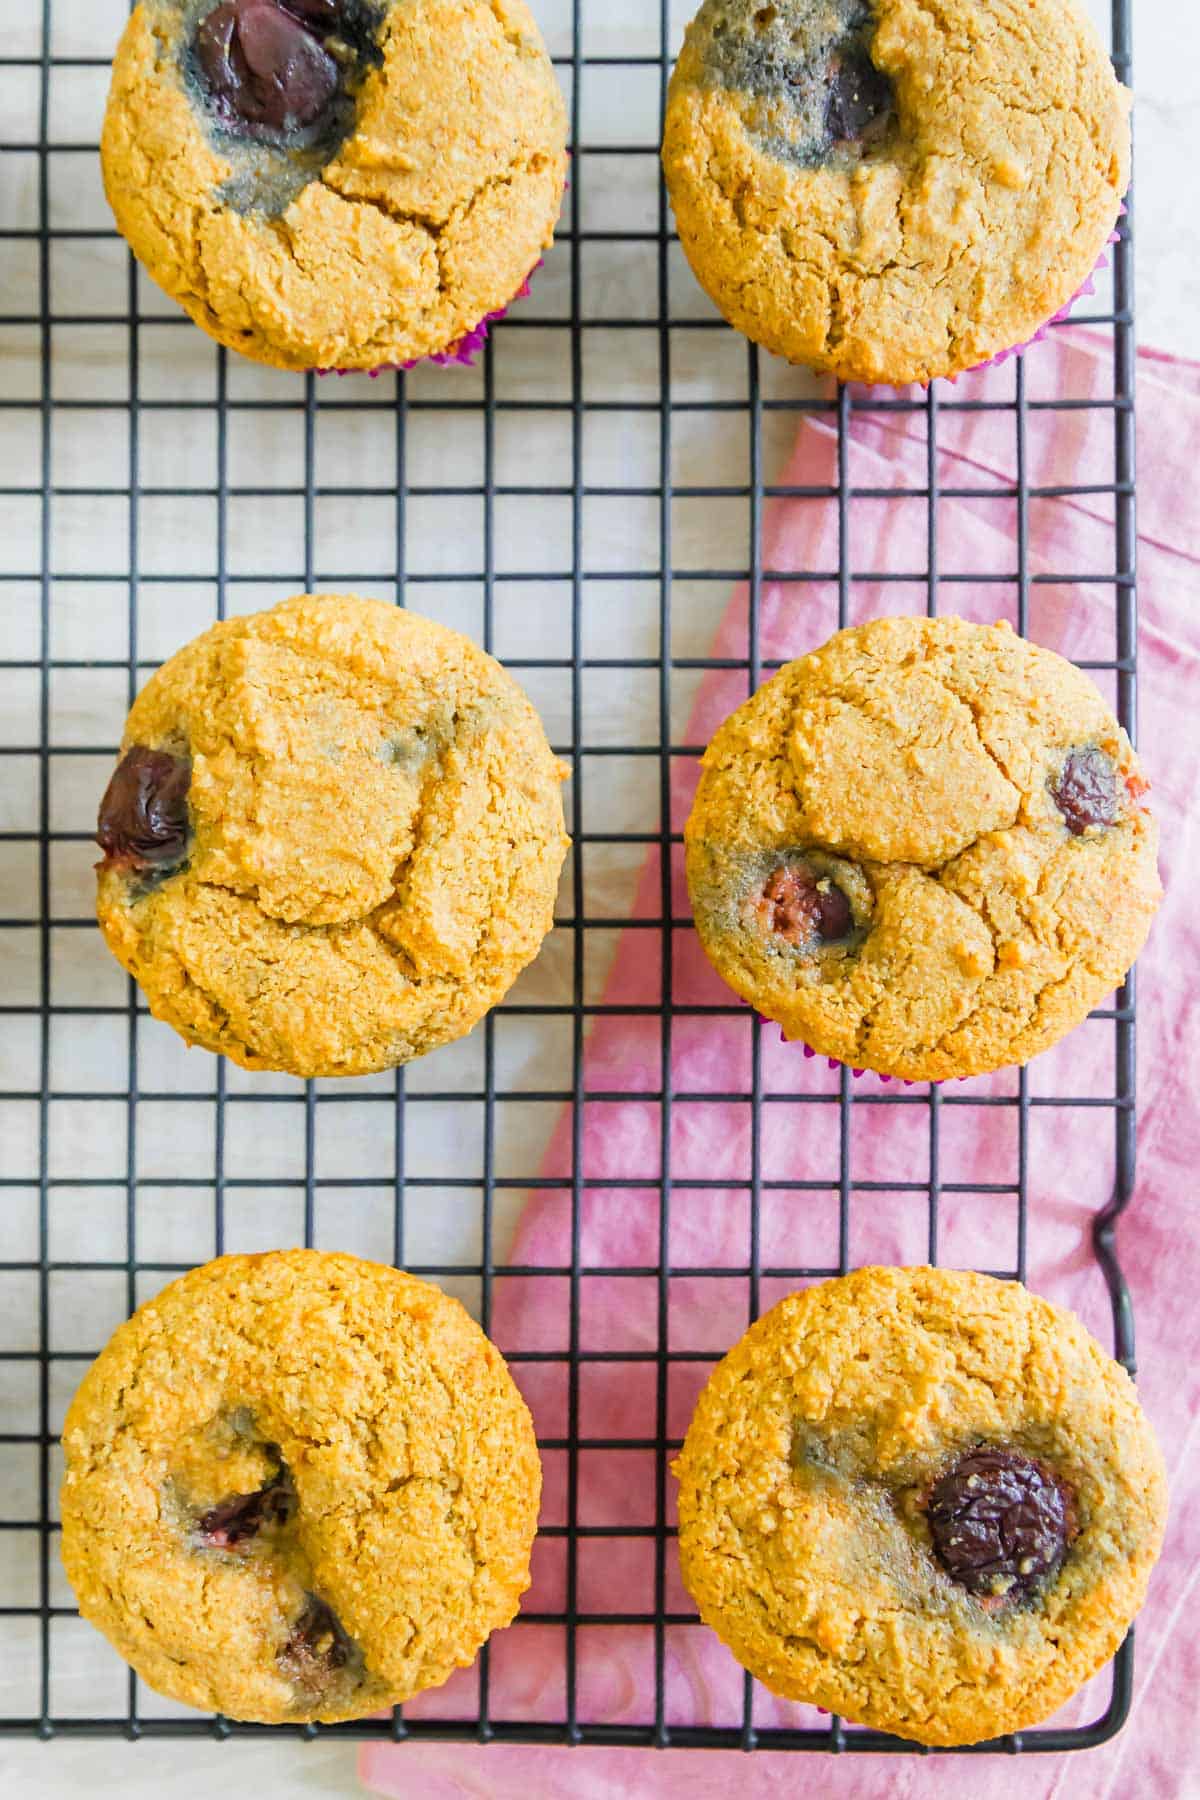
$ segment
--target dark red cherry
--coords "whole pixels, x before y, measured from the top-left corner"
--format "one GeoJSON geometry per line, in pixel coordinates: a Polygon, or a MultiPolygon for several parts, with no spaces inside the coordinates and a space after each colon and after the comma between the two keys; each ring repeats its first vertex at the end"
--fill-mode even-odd
{"type": "Polygon", "coordinates": [[[1116,774],[1113,762],[1102,750],[1094,746],[1071,750],[1057,778],[1051,784],[1051,793],[1069,831],[1074,835],[1082,835],[1091,828],[1112,826],[1116,821],[1118,808],[1116,774]]]}
{"type": "Polygon", "coordinates": [[[200,22],[194,40],[195,58],[224,122],[236,130],[241,124],[256,132],[284,134],[314,125],[333,101],[339,85],[339,68],[309,27],[338,23],[317,0],[308,0],[287,9],[272,0],[226,0],[200,22]]]}
{"type": "Polygon", "coordinates": [[[350,1657],[351,1641],[330,1607],[316,1595],[310,1595],[302,1612],[292,1627],[287,1641],[279,1652],[279,1661],[294,1682],[304,1687],[318,1689],[327,1682],[331,1674],[345,1667],[350,1657]]]}
{"type": "Polygon", "coordinates": [[[136,746],[127,752],[113,774],[100,806],[96,838],[108,860],[142,870],[163,870],[187,857],[189,836],[188,798],[191,776],[191,763],[166,752],[136,746]]]}
{"type": "Polygon", "coordinates": [[[285,1522],[290,1510],[290,1497],[284,1487],[276,1483],[251,1494],[232,1496],[205,1513],[198,1519],[196,1526],[197,1535],[206,1547],[224,1550],[236,1550],[253,1539],[268,1525],[285,1522]]]}
{"type": "Polygon", "coordinates": [[[893,92],[888,78],[876,68],[863,47],[851,44],[831,62],[825,105],[825,129],[833,142],[861,142],[878,135],[886,124],[893,108],[893,92]]]}
{"type": "Polygon", "coordinates": [[[810,950],[846,937],[853,924],[852,910],[845,894],[832,882],[819,876],[804,863],[790,863],[777,868],[765,883],[757,909],[764,928],[796,948],[810,950]]]}
{"type": "Polygon", "coordinates": [[[1057,1571],[1074,1534],[1074,1504],[1067,1490],[1043,1463],[1013,1450],[982,1447],[965,1455],[935,1483],[928,1502],[928,1518],[937,1556],[953,1579],[979,1596],[1024,1596],[1057,1571]]]}

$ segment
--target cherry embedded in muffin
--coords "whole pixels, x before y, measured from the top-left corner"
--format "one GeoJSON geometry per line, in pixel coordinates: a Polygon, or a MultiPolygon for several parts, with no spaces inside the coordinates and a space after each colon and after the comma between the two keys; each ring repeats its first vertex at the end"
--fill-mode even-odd
{"type": "Polygon", "coordinates": [[[203,1547],[227,1551],[242,1551],[267,1528],[286,1521],[291,1511],[291,1497],[284,1483],[277,1481],[251,1494],[232,1496],[202,1514],[196,1524],[196,1534],[203,1547]]]}
{"type": "Polygon", "coordinates": [[[1080,836],[1093,829],[1109,827],[1116,822],[1118,815],[1117,775],[1113,760],[1098,747],[1090,746],[1070,750],[1058,775],[1051,783],[1051,794],[1071,835],[1080,836]]]}
{"type": "Polygon", "coordinates": [[[166,873],[187,859],[189,840],[188,796],[191,779],[191,761],[161,750],[136,745],[125,754],[112,777],[100,805],[96,838],[108,863],[143,872],[166,873]]]}
{"type": "Polygon", "coordinates": [[[894,89],[888,77],[872,60],[871,49],[876,23],[873,9],[861,0],[788,0],[787,4],[752,7],[748,0],[710,0],[704,60],[712,83],[739,97],[749,128],[764,149],[780,160],[808,167],[860,156],[884,135],[895,115],[894,89]]]}
{"type": "Polygon", "coordinates": [[[1057,1571],[1077,1530],[1073,1495],[1044,1463],[1011,1449],[981,1447],[966,1454],[938,1479],[929,1496],[927,1512],[936,1555],[950,1577],[979,1597],[1025,1598],[1057,1571]]]}
{"type": "Polygon", "coordinates": [[[272,0],[228,0],[200,21],[194,40],[195,58],[221,121],[230,128],[252,134],[264,131],[285,135],[314,125],[331,104],[339,85],[339,66],[306,24],[272,0]]]}
{"type": "Polygon", "coordinates": [[[803,862],[790,862],[780,866],[769,876],[752,908],[758,922],[765,932],[794,948],[809,953],[847,938],[854,924],[849,899],[830,878],[819,874],[803,862]]]}
{"type": "Polygon", "coordinates": [[[873,64],[869,55],[861,45],[851,43],[830,61],[825,112],[825,129],[831,144],[864,144],[882,134],[892,114],[893,96],[891,85],[886,76],[873,64]]]}
{"type": "Polygon", "coordinates": [[[195,82],[220,128],[233,136],[297,149],[335,138],[348,126],[350,98],[368,67],[381,61],[377,38],[382,14],[366,0],[224,0],[201,19],[192,38],[190,61],[195,82]]]}
{"type": "Polygon", "coordinates": [[[292,1627],[288,1638],[279,1652],[279,1661],[284,1670],[297,1685],[307,1688],[320,1688],[336,1672],[346,1667],[351,1655],[351,1642],[331,1608],[316,1595],[310,1595],[302,1612],[292,1627]]]}

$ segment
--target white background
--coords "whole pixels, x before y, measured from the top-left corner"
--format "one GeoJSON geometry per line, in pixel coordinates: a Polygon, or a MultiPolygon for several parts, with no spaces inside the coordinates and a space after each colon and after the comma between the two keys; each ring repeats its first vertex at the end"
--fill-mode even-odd
{"type": "MultiPolygon", "coordinates": [[[[1200,27],[1195,8],[1172,0],[1134,0],[1138,156],[1136,228],[1140,341],[1159,350],[1200,356],[1200,218],[1195,197],[1200,175],[1200,27]]],[[[251,1745],[82,1743],[0,1744],[0,1792],[10,1797],[102,1792],[137,1800],[164,1795],[208,1797],[218,1790],[274,1797],[354,1792],[354,1747],[327,1743],[305,1746],[283,1739],[251,1745]]],[[[656,87],[615,81],[585,98],[583,137],[588,143],[651,141],[656,87]]],[[[593,0],[585,6],[585,54],[656,54],[656,9],[645,0],[593,0]]],[[[114,41],[125,9],[123,0],[54,0],[57,55],[102,55],[114,41]]],[[[95,141],[103,98],[103,77],[83,70],[56,89],[53,136],[76,142],[95,141]]],[[[58,656],[106,655],[102,597],[82,593],[74,600],[65,592],[56,621],[58,656]]],[[[610,585],[588,627],[592,654],[620,654],[636,639],[638,599],[610,585]]],[[[643,293],[639,268],[585,266],[585,279],[595,279],[595,301],[612,312],[645,310],[654,318],[654,293],[643,293]]],[[[37,78],[0,70],[0,100],[6,119],[0,140],[22,142],[36,137],[37,78]]],[[[533,503],[512,510],[499,551],[523,568],[561,522],[533,503]]],[[[39,53],[41,0],[5,0],[0,28],[0,56],[39,53]]],[[[93,470],[115,455],[101,424],[80,413],[77,439],[62,444],[59,480],[70,483],[72,467],[93,470]]],[[[6,332],[0,339],[0,380],[6,393],[21,393],[35,380],[35,340],[6,332]]],[[[80,157],[76,191],[54,196],[70,222],[100,225],[105,219],[94,165],[80,157]]],[[[111,1255],[116,1224],[86,1206],[63,1226],[72,1232],[73,1253],[82,1257],[111,1255]]],[[[590,203],[621,217],[622,208],[642,204],[637,195],[625,198],[615,179],[618,165],[600,160],[582,176],[590,203]]],[[[143,655],[164,654],[189,633],[180,629],[173,598],[172,617],[158,620],[151,606],[143,611],[143,655]]],[[[448,426],[441,446],[431,437],[421,444],[427,468],[446,468],[448,480],[474,480],[460,471],[471,450],[457,443],[448,426]]],[[[261,1216],[241,1218],[247,1248],[289,1237],[285,1199],[274,1214],[268,1197],[261,1216]]],[[[199,338],[185,346],[178,333],[169,335],[171,362],[161,373],[165,381],[187,383],[189,370],[203,372],[208,351],[199,338]]],[[[707,338],[681,372],[700,399],[722,378],[723,358],[711,356],[714,340],[707,338]]],[[[105,702],[80,698],[84,736],[116,738],[122,695],[105,702]]],[[[570,54],[569,7],[564,0],[534,0],[555,54],[570,54]]],[[[536,1167],[542,1124],[514,1115],[511,1153],[523,1170],[536,1167]]],[[[681,267],[673,270],[672,308],[679,316],[704,318],[707,308],[681,267]]],[[[515,1082],[521,1070],[534,1077],[546,1050],[514,1034],[508,1048],[515,1082]]],[[[123,342],[89,347],[87,362],[100,373],[79,376],[102,386],[123,355],[123,342]]],[[[104,533],[112,527],[102,512],[77,521],[82,556],[102,554],[104,533]]],[[[0,182],[0,221],[14,223],[29,195],[7,170],[0,182]]],[[[473,595],[436,590],[448,621],[473,630],[473,595]]],[[[206,521],[196,518],[196,545],[189,545],[187,520],[169,525],[171,543],[182,560],[210,541],[206,521]]],[[[567,292],[553,261],[543,275],[537,305],[561,313],[567,292]]],[[[184,1258],[192,1254],[188,1219],[159,1223],[169,1240],[162,1254],[184,1258]]],[[[86,908],[86,853],[60,872],[67,895],[78,889],[80,911],[86,908]]],[[[414,380],[456,383],[454,391],[473,398],[479,391],[477,376],[428,372],[414,380]]],[[[522,366],[521,356],[507,356],[497,364],[503,381],[538,380],[544,372],[522,366]]],[[[163,441],[153,452],[172,468],[205,446],[163,441]]],[[[455,1254],[453,1222],[422,1244],[427,1257],[455,1254]]],[[[372,533],[383,527],[367,514],[352,524],[369,567],[372,533]]],[[[609,870],[609,909],[618,914],[629,871],[609,870]]],[[[283,379],[243,369],[235,377],[268,392],[283,379]]],[[[106,1048],[77,1044],[75,1075],[106,1048]]],[[[554,732],[560,696],[536,694],[554,732]]],[[[150,1052],[169,1061],[175,1052],[165,1036],[151,1038],[150,1052]]],[[[12,467],[22,448],[0,444],[0,471],[12,467]]],[[[23,277],[12,264],[0,270],[0,294],[23,277]]],[[[449,1086],[456,1074],[450,1058],[429,1080],[449,1086]]],[[[611,709],[614,696],[594,695],[597,721],[611,709]]],[[[80,280],[103,279],[102,272],[81,261],[76,269],[80,280]]],[[[236,450],[251,466],[260,452],[250,439],[236,450]]],[[[279,595],[246,593],[240,604],[263,604],[279,595]]],[[[1090,10],[1103,26],[1108,14],[1101,0],[1090,0],[1090,10]]],[[[329,445],[329,455],[353,455],[347,440],[329,445]]],[[[362,1225],[368,1241],[348,1247],[372,1251],[370,1217],[362,1225]]],[[[206,622],[203,597],[197,597],[196,629],[206,622]]],[[[677,35],[691,7],[675,6],[677,35]]],[[[626,733],[639,727],[635,715],[615,727],[626,733]]],[[[598,442],[592,453],[601,460],[614,450],[598,442]]],[[[516,458],[530,455],[528,442],[511,447],[516,458]]],[[[771,384],[793,379],[783,370],[769,374],[771,384]]],[[[152,313],[158,303],[148,289],[142,304],[152,313]]],[[[440,520],[430,518],[431,538],[443,532],[440,520]]],[[[626,442],[617,451],[623,457],[638,455],[626,442]]],[[[500,630],[519,631],[500,614],[500,630]]],[[[91,1327],[105,1324],[103,1304],[91,1327]]],[[[417,594],[417,606],[432,611],[424,595],[417,594]]],[[[519,654],[522,646],[515,635],[509,654],[519,654]]],[[[508,334],[514,351],[524,334],[508,334]]],[[[30,478],[2,473],[0,482],[30,478]]],[[[537,618],[526,628],[536,635],[541,628],[537,618]]],[[[652,609],[653,596],[640,596],[640,603],[652,609]]],[[[637,695],[624,703],[636,715],[637,695]]],[[[100,955],[94,944],[79,953],[100,955]]]]}

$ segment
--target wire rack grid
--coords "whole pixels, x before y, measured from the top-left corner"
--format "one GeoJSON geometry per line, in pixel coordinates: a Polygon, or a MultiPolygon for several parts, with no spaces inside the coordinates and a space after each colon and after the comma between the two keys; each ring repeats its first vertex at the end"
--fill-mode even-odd
{"type": "MultiPolygon", "coordinates": [[[[675,242],[655,156],[665,86],[689,6],[549,0],[539,9],[572,107],[573,168],[562,231],[529,300],[496,330],[477,370],[341,383],[275,376],[218,351],[154,292],[116,237],[97,185],[96,142],[110,56],[126,0],[20,0],[0,30],[2,116],[0,586],[5,598],[0,948],[5,957],[0,1093],[0,1406],[0,1733],[230,1736],[257,1729],[174,1709],[145,1690],[76,1616],[57,1563],[57,1425],[80,1374],[117,1320],[179,1270],[220,1251],[300,1241],[387,1257],[446,1285],[493,1327],[500,1293],[524,1282],[556,1308],[560,1335],[501,1341],[519,1379],[558,1382],[555,1422],[539,1431],[560,1499],[538,1542],[545,1565],[521,1619],[438,1701],[334,1732],[411,1739],[914,1752],[916,1747],[800,1709],[782,1709],[732,1666],[725,1711],[680,1710],[670,1678],[682,1641],[701,1629],[676,1583],[667,1460],[680,1441],[676,1377],[690,1395],[738,1328],[783,1290],[852,1265],[863,1207],[907,1209],[913,1256],[936,1261],[969,1201],[1006,1209],[1012,1244],[994,1272],[1023,1278],[1039,1223],[1029,1197],[1046,1108],[1093,1107],[1114,1133],[1115,1192],[1092,1220],[1117,1354],[1132,1367],[1133,1325],[1113,1233],[1132,1188],[1135,1155],[1133,982],[1084,1029],[1104,1034],[1106,1079],[1096,1092],[1046,1091],[1025,1071],[990,1088],[889,1090],[792,1060],[782,1077],[761,1023],[727,1002],[676,1000],[692,924],[679,908],[672,775],[700,752],[684,735],[697,688],[715,670],[738,669],[749,692],[777,660],[763,655],[759,620],[768,583],[812,601],[812,642],[855,616],[858,590],[895,590],[931,613],[989,582],[1024,631],[1043,587],[1086,581],[1111,596],[1112,647],[1088,660],[1134,730],[1136,674],[1131,217],[1124,219],[1107,297],[1081,322],[1112,337],[1111,389],[1101,397],[1032,396],[1021,360],[1002,400],[935,385],[923,398],[855,395],[803,381],[727,331],[696,291],[675,242]],[[127,706],[149,669],[213,618],[321,587],[388,594],[478,635],[529,687],[573,773],[568,803],[573,842],[556,929],[535,969],[471,1040],[395,1076],[339,1085],[256,1078],[179,1047],[97,945],[90,909],[91,822],[127,706]],[[1034,507],[1067,493],[1030,480],[1028,443],[1047,418],[1098,407],[1111,419],[1111,478],[1087,492],[1111,508],[1111,566],[1090,575],[1036,564],[1034,507]],[[939,551],[939,427],[988,409],[1012,423],[1017,481],[986,490],[1011,510],[1010,556],[1001,572],[956,573],[939,551]],[[860,509],[886,495],[852,481],[853,426],[861,415],[924,421],[928,474],[902,495],[928,516],[926,567],[863,575],[852,553],[860,509]],[[680,1176],[675,1129],[689,1106],[717,1101],[750,1109],[748,1162],[741,1180],[680,1176]],[[836,509],[838,566],[820,573],[763,567],[764,509],[783,498],[836,509]],[[589,1107],[655,1107],[660,1154],[653,1174],[589,1174],[584,1133],[589,1107]],[[745,1205],[745,1255],[734,1268],[678,1264],[673,1223],[708,1187],[745,1205]],[[593,1254],[580,1218],[589,1194],[653,1209],[658,1259],[620,1268],[593,1254]],[[677,1042],[697,1023],[746,1033],[748,1078],[730,1093],[690,1092],[678,1077],[677,1042]],[[619,1018],[652,1029],[656,1078],[634,1091],[592,1086],[587,1050],[598,1023],[619,1018]],[[881,1107],[918,1129],[927,1160],[867,1181],[855,1172],[856,1119],[881,1107]],[[990,1109],[1010,1128],[1011,1164],[993,1184],[953,1180],[953,1129],[990,1109]],[[588,1344],[587,1293],[596,1278],[637,1287],[651,1322],[636,1346],[588,1344]],[[584,1680],[618,1630],[645,1649],[643,1689],[609,1715],[587,1704],[584,1680]],[[804,492],[770,480],[805,416],[836,433],[836,479],[804,492]],[[511,1257],[521,1206],[550,1193],[564,1206],[566,1253],[548,1265],[511,1257]],[[658,939],[659,991],[615,1001],[604,982],[624,929],[658,939]],[[588,1419],[595,1375],[648,1384],[642,1430],[598,1436],[588,1419]],[[828,1165],[772,1161],[764,1126],[777,1111],[830,1123],[828,1165]],[[598,1520],[589,1508],[589,1469],[640,1457],[644,1511],[598,1520]],[[720,1291],[710,1344],[681,1346],[674,1331],[680,1282],[720,1291]],[[534,1631],[554,1667],[553,1702],[527,1705],[511,1678],[534,1631]],[[744,657],[713,658],[715,629],[736,582],[749,592],[744,657]],[[613,1611],[605,1571],[637,1567],[643,1603],[613,1611]],[[657,856],[659,904],[646,917],[633,906],[638,869],[657,856]],[[550,1174],[545,1158],[565,1116],[568,1155],[550,1174]],[[786,1258],[766,1221],[787,1207],[786,1258]]],[[[1093,1746],[1117,1731],[1129,1707],[1133,1649],[1125,1643],[1090,1722],[1029,1731],[982,1749],[1058,1751],[1093,1746]]],[[[1130,6],[1113,0],[1113,61],[1130,76],[1130,6]]]]}

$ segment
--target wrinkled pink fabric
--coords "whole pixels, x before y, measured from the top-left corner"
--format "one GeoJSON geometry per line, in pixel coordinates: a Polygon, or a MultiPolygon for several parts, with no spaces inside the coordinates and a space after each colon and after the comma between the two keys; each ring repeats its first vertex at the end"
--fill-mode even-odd
{"type": "MultiPolygon", "coordinates": [[[[1167,901],[1139,970],[1141,1143],[1138,1190],[1120,1238],[1137,1310],[1141,1395],[1159,1431],[1174,1485],[1170,1536],[1138,1628],[1134,1709],[1125,1731],[1107,1747],[1067,1757],[973,1760],[507,1748],[414,1744],[365,1748],[364,1780],[385,1795],[502,1797],[721,1796],[734,1784],[757,1795],[959,1796],[967,1782],[974,1800],[1086,1792],[1090,1799],[1200,1794],[1200,1744],[1194,1723],[1200,1644],[1193,1613],[1200,1554],[1200,1455],[1192,1454],[1200,1364],[1200,1234],[1195,1217],[1200,1121],[1189,1064],[1200,1008],[1200,831],[1193,799],[1200,786],[1200,594],[1191,533],[1199,526],[1200,368],[1146,355],[1140,360],[1141,504],[1139,512],[1141,741],[1162,826],[1167,901]]],[[[669,1346],[721,1354],[748,1322],[748,1281],[688,1275],[698,1265],[747,1268],[750,1223],[745,1190],[688,1190],[689,1176],[743,1181],[750,1172],[750,1107],[703,1094],[749,1091],[750,1016],[673,1019],[672,1086],[698,1098],[674,1102],[671,1135],[669,1346]]],[[[657,1278],[586,1275],[588,1267],[654,1269],[659,1262],[660,1036],[656,1018],[601,1017],[584,1054],[587,1090],[645,1092],[645,1100],[588,1104],[582,1132],[586,1176],[645,1177],[646,1187],[585,1189],[581,1217],[583,1350],[657,1348],[657,1278]]],[[[1113,1180],[1113,1114],[1080,1107],[1034,1111],[1029,1144],[1029,1280],[1111,1343],[1110,1311],[1088,1232],[1113,1180]]],[[[829,571],[822,584],[762,584],[761,657],[785,658],[818,644],[836,627],[837,509],[828,499],[782,498],[766,509],[764,569],[829,571]]],[[[928,1168],[928,1089],[885,1089],[870,1075],[853,1084],[851,1159],[854,1179],[924,1181],[928,1168]],[[880,1093],[905,1095],[900,1106],[857,1104],[880,1093]]],[[[593,1626],[579,1631],[578,1718],[641,1724],[653,1719],[653,1642],[650,1628],[593,1626]]],[[[941,1180],[1016,1180],[1016,1109],[978,1110],[957,1101],[1017,1091],[1015,1072],[942,1089],[941,1180]]],[[[493,1719],[560,1720],[564,1702],[563,1629],[529,1623],[493,1640],[490,1707],[493,1719]]],[[[667,1722],[741,1723],[741,1672],[699,1624],[667,1628],[667,1722]]],[[[1100,576],[1115,566],[1110,499],[1081,496],[1030,503],[1030,571],[1100,576]]],[[[1030,413],[1025,468],[1030,485],[1107,483],[1112,477],[1111,412],[1030,413]]],[[[838,1179],[837,1105],[783,1101],[765,1107],[761,1143],[763,1178],[838,1179]]],[[[1113,587],[1079,582],[1032,587],[1030,634],[1077,661],[1113,655],[1113,587]]],[[[997,486],[1017,476],[1013,414],[940,412],[937,431],[941,488],[997,486]]],[[[971,497],[941,500],[941,575],[1015,570],[1015,502],[971,497]]],[[[836,1264],[836,1191],[763,1193],[761,1266],[836,1264]]],[[[917,573],[926,567],[926,502],[891,496],[853,502],[849,530],[854,570],[917,573]]],[[[582,1449],[579,1461],[580,1522],[644,1524],[654,1521],[654,1453],[582,1449]]],[[[579,1381],[582,1436],[648,1437],[654,1431],[655,1367],[584,1363],[579,1381]]],[[[892,491],[925,483],[925,415],[854,415],[850,482],[892,491]]],[[[1015,1204],[1005,1196],[943,1195],[939,1255],[947,1263],[1008,1270],[1015,1266],[1015,1204]]],[[[577,1604],[585,1612],[653,1610],[653,1551],[649,1541],[582,1540],[577,1604]]],[[[567,1348],[567,1280],[550,1275],[496,1280],[493,1333],[503,1350],[567,1348]]],[[[849,1238],[852,1263],[927,1260],[925,1195],[856,1194],[849,1238]]],[[[1092,1020],[1029,1067],[1030,1094],[1098,1097],[1114,1092],[1112,1024],[1092,1020]]],[[[1026,363],[1030,399],[1111,395],[1111,353],[1104,340],[1071,328],[1026,363]]],[[[566,1186],[532,1195],[512,1250],[512,1262],[561,1269],[570,1262],[570,1191],[566,1186]]],[[[610,1005],[658,999],[661,977],[660,932],[625,932],[604,995],[610,1005]]],[[[764,1028],[761,1072],[766,1093],[835,1096],[840,1077],[764,1028]]],[[[544,1439],[567,1433],[565,1363],[515,1365],[544,1439]]],[[[804,417],[785,485],[833,485],[837,434],[827,419],[804,417]]],[[[745,673],[720,671],[704,679],[686,737],[699,744],[747,692],[745,673]]],[[[689,930],[674,934],[674,1000],[726,1003],[689,930]]],[[[565,1542],[540,1539],[526,1610],[552,1614],[565,1603],[565,1542]]],[[[977,619],[1015,618],[1015,588],[944,584],[940,605],[977,619]]],[[[855,582],[851,618],[924,609],[926,588],[855,582]]],[[[471,1670],[409,1708],[412,1717],[473,1717],[477,1677],[471,1670]]],[[[668,1430],[680,1437],[709,1364],[672,1366],[668,1430]]],[[[748,595],[736,592],[712,650],[721,658],[746,655],[748,595]]],[[[963,378],[953,399],[1012,398],[1012,366],[963,378]]],[[[816,1714],[755,1689],[755,1724],[817,1723],[816,1714]]],[[[544,1523],[565,1520],[565,1455],[548,1452],[544,1523]]],[[[637,893],[635,918],[660,914],[658,851],[651,853],[637,893]]],[[[1076,1724],[1103,1712],[1109,1683],[1103,1675],[1060,1716],[1076,1724]]],[[[673,826],[685,818],[696,769],[681,760],[672,771],[673,826]]],[[[572,1122],[563,1118],[543,1173],[569,1178],[572,1122]]],[[[691,1613],[670,1552],[667,1609],[691,1613]]],[[[672,872],[676,916],[688,912],[677,850],[672,872]]],[[[763,1307],[796,1283],[764,1277],[763,1307]]]]}

